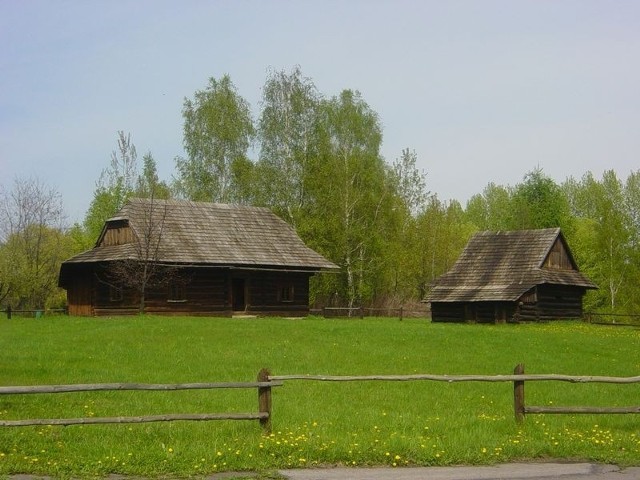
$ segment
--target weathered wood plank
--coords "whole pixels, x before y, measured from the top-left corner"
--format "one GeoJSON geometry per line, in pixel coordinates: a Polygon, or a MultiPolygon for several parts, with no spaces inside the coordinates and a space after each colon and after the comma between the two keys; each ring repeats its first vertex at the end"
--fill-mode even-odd
{"type": "Polygon", "coordinates": [[[233,388],[246,389],[267,387],[282,386],[284,382],[276,381],[269,381],[267,382],[229,382],[207,383],[163,384],[116,383],[94,384],[47,385],[33,386],[0,386],[0,394],[29,394],[52,393],[61,393],[91,391],[164,391],[187,390],[210,389],[233,388]]]}
{"type": "MultiPolygon", "coordinates": [[[[515,418],[518,423],[524,422],[525,412],[525,381],[514,381],[514,408],[515,418]]],[[[514,375],[519,376],[524,375],[524,364],[518,364],[514,370],[514,375]]]]}
{"type": "Polygon", "coordinates": [[[524,413],[537,414],[636,414],[640,413],[640,406],[618,407],[605,407],[583,406],[558,406],[554,407],[540,406],[526,406],[524,409],[524,413]]]}
{"type": "Polygon", "coordinates": [[[272,402],[271,389],[269,381],[270,370],[264,368],[259,371],[257,378],[258,382],[268,385],[258,388],[258,411],[264,415],[264,417],[260,419],[260,423],[265,433],[271,433],[271,427],[272,429],[271,420],[272,402]]]}
{"type": "Polygon", "coordinates": [[[383,375],[349,376],[307,375],[280,375],[270,376],[269,379],[273,381],[303,380],[320,381],[411,381],[416,380],[452,382],[503,382],[526,381],[561,381],[573,383],[600,383],[627,384],[640,383],[640,376],[628,377],[584,376],[575,376],[552,374],[496,375],[492,376],[484,375],[443,375],[417,374],[415,375],[383,375]]]}
{"type": "Polygon", "coordinates": [[[173,414],[157,415],[122,417],[102,417],[80,418],[56,419],[40,419],[6,420],[0,421],[0,426],[5,426],[9,427],[14,426],[55,425],[63,426],[76,425],[103,424],[127,424],[178,421],[200,421],[223,420],[262,420],[269,415],[261,412],[254,413],[216,413],[194,414],[173,414]]]}

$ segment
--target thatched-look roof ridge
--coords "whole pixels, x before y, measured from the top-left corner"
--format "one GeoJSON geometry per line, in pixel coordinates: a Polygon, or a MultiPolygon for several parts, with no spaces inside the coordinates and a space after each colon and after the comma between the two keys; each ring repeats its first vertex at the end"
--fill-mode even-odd
{"type": "Polygon", "coordinates": [[[116,215],[108,220],[94,248],[69,259],[66,263],[99,262],[138,258],[140,240],[151,236],[154,240],[159,237],[158,261],[165,263],[220,266],[290,268],[317,270],[338,268],[336,265],[305,245],[292,228],[267,208],[180,200],[137,199],[133,198],[116,215]],[[133,233],[132,241],[116,244],[105,242],[109,231],[123,226],[130,228],[133,233]]]}
{"type": "Polygon", "coordinates": [[[473,236],[452,268],[433,283],[431,292],[427,300],[433,302],[515,301],[536,285],[547,284],[575,286],[590,289],[598,287],[579,271],[568,246],[559,228],[548,229],[492,232],[488,231],[478,233],[473,236]],[[564,268],[549,268],[544,266],[557,241],[566,255],[568,265],[564,268]]]}

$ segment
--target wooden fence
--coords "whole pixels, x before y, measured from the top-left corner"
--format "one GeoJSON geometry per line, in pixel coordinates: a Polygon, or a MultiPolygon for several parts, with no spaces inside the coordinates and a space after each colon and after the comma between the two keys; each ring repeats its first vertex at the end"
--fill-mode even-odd
{"type": "Polygon", "coordinates": [[[54,309],[12,309],[10,305],[3,311],[6,313],[7,319],[11,320],[13,315],[17,314],[20,316],[24,316],[24,314],[28,314],[28,316],[32,316],[36,318],[40,318],[45,315],[50,314],[61,314],[68,315],[68,308],[54,309]]]}
{"type": "Polygon", "coordinates": [[[0,421],[0,426],[14,427],[19,426],[50,425],[58,425],[115,424],[178,421],[240,420],[259,420],[261,426],[266,433],[271,432],[271,413],[272,409],[271,388],[277,386],[283,386],[282,382],[269,380],[269,370],[263,369],[258,373],[257,382],[192,383],[182,384],[146,384],[124,383],[89,384],[57,385],[25,386],[0,386],[0,395],[45,394],[80,392],[115,391],[166,391],[189,390],[207,390],[232,388],[237,389],[257,389],[258,395],[258,411],[247,413],[213,413],[148,415],[131,417],[115,417],[61,418],[38,419],[4,420],[0,421]]]}
{"type": "Polygon", "coordinates": [[[584,315],[585,322],[606,325],[625,326],[634,325],[636,326],[640,324],[640,314],[622,314],[598,312],[586,312],[584,315]]]}
{"type": "MultiPolygon", "coordinates": [[[[313,310],[310,312],[324,316],[326,318],[352,318],[377,317],[381,316],[386,317],[398,317],[401,321],[407,316],[415,316],[415,312],[411,312],[404,309],[404,307],[382,308],[356,307],[326,307],[321,309],[313,310]]],[[[422,316],[427,316],[423,314],[422,316]]]]}
{"type": "Polygon", "coordinates": [[[289,381],[296,380],[319,381],[438,381],[450,383],[459,382],[512,382],[514,393],[514,412],[516,421],[522,422],[527,414],[621,414],[640,413],[640,406],[622,407],[591,407],[587,406],[573,407],[557,407],[525,406],[524,386],[526,381],[558,381],[574,383],[598,383],[627,384],[640,383],[640,376],[630,377],[584,376],[574,376],[551,374],[524,375],[524,364],[520,364],[515,367],[513,375],[497,375],[493,376],[479,375],[433,375],[429,374],[399,375],[342,376],[292,375],[270,376],[269,379],[275,381],[289,381]]]}
{"type": "Polygon", "coordinates": [[[525,382],[540,381],[555,381],[575,383],[592,383],[631,384],[640,383],[640,377],[576,376],[549,374],[524,374],[524,364],[520,364],[515,367],[513,375],[434,375],[428,374],[396,375],[337,376],[315,375],[271,375],[267,369],[262,369],[259,373],[256,382],[242,383],[143,384],[116,383],[112,384],[49,385],[40,386],[0,387],[0,395],[19,394],[43,394],[96,391],[151,390],[162,390],[160,391],[232,388],[258,389],[258,411],[249,413],[219,413],[154,415],[133,417],[99,417],[64,419],[46,419],[6,420],[0,421],[0,426],[59,425],[126,423],[138,423],[185,420],[195,421],[208,420],[259,420],[264,432],[271,432],[271,414],[272,410],[271,387],[281,386],[288,381],[352,382],[373,381],[437,381],[450,383],[461,382],[513,382],[514,414],[517,422],[522,422],[527,414],[640,414],[640,406],[622,407],[566,406],[525,406],[525,382]]]}

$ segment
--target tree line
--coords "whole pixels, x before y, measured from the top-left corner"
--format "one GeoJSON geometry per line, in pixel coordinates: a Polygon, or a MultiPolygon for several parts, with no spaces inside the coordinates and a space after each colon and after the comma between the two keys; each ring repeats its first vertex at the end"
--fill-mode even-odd
{"type": "Polygon", "coordinates": [[[366,306],[398,305],[423,299],[432,281],[451,267],[473,233],[479,230],[502,230],[561,227],[580,267],[601,289],[588,294],[586,309],[637,313],[639,301],[634,291],[639,279],[640,203],[640,170],[621,180],[610,170],[599,179],[588,172],[582,177],[558,184],[537,168],[525,174],[521,183],[514,186],[488,185],[464,205],[455,200],[443,201],[429,191],[426,173],[417,168],[417,154],[408,147],[390,162],[380,154],[383,132],[379,117],[358,91],[346,90],[327,98],[297,67],[289,71],[270,71],[263,86],[259,118],[253,119],[249,103],[239,94],[229,75],[212,79],[183,103],[183,132],[185,157],[175,158],[175,172],[169,181],[160,180],[152,153],[144,154],[141,167],[131,135],[118,132],[116,149],[98,181],[83,223],[65,229],[59,193],[35,179],[18,179],[11,190],[2,189],[0,224],[0,301],[27,308],[64,304],[64,298],[56,287],[59,264],[66,257],[92,247],[106,221],[131,197],[173,198],[266,206],[290,224],[309,246],[342,267],[339,274],[317,275],[312,281],[312,302],[323,305],[366,306]],[[29,201],[46,210],[46,215],[29,214],[29,201]]]}

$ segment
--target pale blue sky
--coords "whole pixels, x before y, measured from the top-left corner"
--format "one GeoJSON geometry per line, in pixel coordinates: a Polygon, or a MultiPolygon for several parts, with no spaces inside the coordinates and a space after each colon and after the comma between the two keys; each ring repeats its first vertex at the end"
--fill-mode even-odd
{"type": "Polygon", "coordinates": [[[209,78],[229,73],[240,94],[250,102],[257,119],[262,88],[268,69],[288,70],[297,64],[328,98],[347,88],[356,89],[379,115],[384,131],[382,154],[391,163],[405,147],[417,151],[419,167],[427,173],[428,188],[442,199],[466,200],[490,183],[516,185],[537,165],[558,182],[592,171],[596,176],[613,167],[623,178],[640,167],[640,2],[635,0],[447,0],[257,1],[65,0],[0,0],[0,183],[9,189],[15,177],[37,176],[61,192],[70,221],[81,220],[91,200],[95,184],[115,148],[118,129],[130,133],[140,156],[151,150],[163,179],[171,179],[176,155],[183,155],[181,110],[184,98],[205,87],[209,78]]]}

